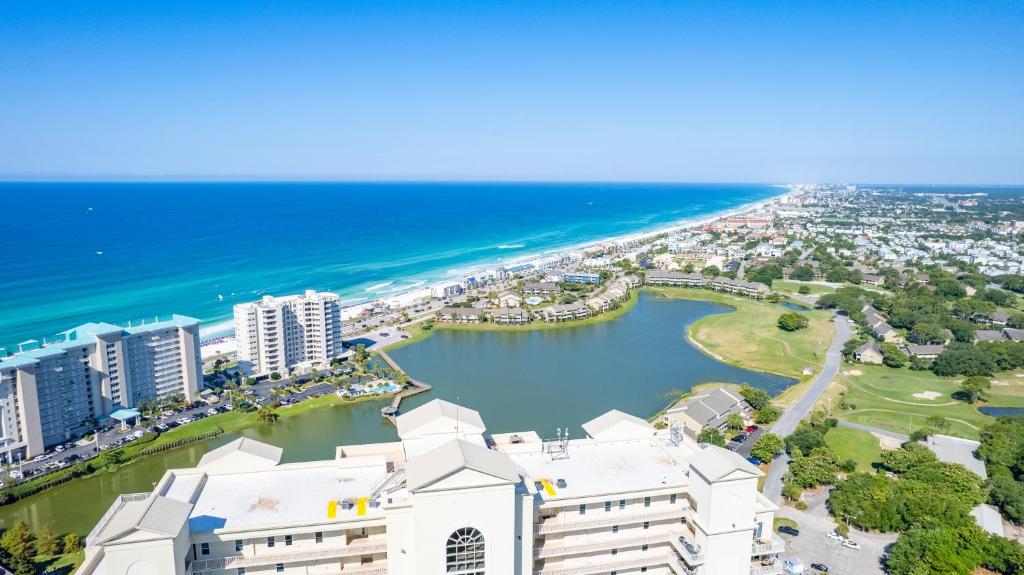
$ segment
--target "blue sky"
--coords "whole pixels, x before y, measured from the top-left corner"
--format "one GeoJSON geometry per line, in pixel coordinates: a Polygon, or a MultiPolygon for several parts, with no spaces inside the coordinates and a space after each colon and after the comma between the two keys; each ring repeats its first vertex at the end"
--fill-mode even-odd
{"type": "Polygon", "coordinates": [[[0,0],[0,178],[175,178],[547,180],[966,183],[1024,184],[1024,3],[950,2],[419,2],[153,2],[0,0]]]}

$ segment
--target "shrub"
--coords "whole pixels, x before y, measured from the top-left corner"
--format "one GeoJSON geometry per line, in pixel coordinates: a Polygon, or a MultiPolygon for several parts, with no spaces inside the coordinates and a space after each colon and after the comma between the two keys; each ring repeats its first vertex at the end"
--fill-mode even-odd
{"type": "Polygon", "coordinates": [[[763,433],[757,440],[751,448],[751,455],[764,462],[768,462],[774,459],[780,453],[784,450],[784,443],[778,435],[770,433],[763,433]]]}
{"type": "Polygon", "coordinates": [[[707,443],[721,447],[725,447],[725,439],[721,432],[714,428],[709,427],[702,430],[698,436],[698,442],[703,443],[707,443]]]}
{"type": "Polygon", "coordinates": [[[797,312],[788,312],[781,315],[778,319],[778,327],[786,331],[795,331],[806,328],[809,324],[809,321],[807,317],[797,312]]]}

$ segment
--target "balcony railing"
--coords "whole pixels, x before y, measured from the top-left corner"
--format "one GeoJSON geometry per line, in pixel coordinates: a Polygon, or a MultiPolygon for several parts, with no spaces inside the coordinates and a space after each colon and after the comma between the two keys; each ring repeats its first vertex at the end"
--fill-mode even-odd
{"type": "Polygon", "coordinates": [[[146,500],[150,495],[149,491],[144,493],[135,493],[119,495],[86,538],[86,547],[92,547],[97,541],[99,535],[116,512],[120,510],[126,503],[146,500]]]}
{"type": "Polygon", "coordinates": [[[687,508],[685,505],[680,505],[675,509],[666,511],[630,513],[622,512],[603,512],[597,511],[592,515],[585,515],[575,516],[568,512],[563,512],[557,516],[548,519],[535,527],[535,533],[542,534],[569,531],[616,525],[626,525],[640,523],[646,521],[655,521],[682,518],[687,508]],[[559,519],[568,515],[576,519],[559,519]]]}
{"type": "Polygon", "coordinates": [[[753,543],[752,548],[751,555],[756,556],[780,553],[785,550],[785,541],[780,538],[773,538],[769,541],[760,543],[753,543]]]}
{"type": "Polygon", "coordinates": [[[750,575],[779,575],[783,573],[783,565],[781,561],[778,561],[770,565],[753,565],[750,570],[750,575]]]}
{"type": "Polygon", "coordinates": [[[198,559],[191,562],[190,567],[191,572],[197,572],[272,564],[313,561],[351,556],[386,552],[387,542],[382,540],[339,547],[331,547],[319,549],[309,548],[297,548],[293,551],[246,555],[242,554],[210,559],[198,559]]]}
{"type": "Polygon", "coordinates": [[[581,541],[577,543],[565,543],[557,542],[549,543],[535,549],[535,557],[540,558],[546,558],[558,556],[586,553],[597,551],[609,550],[615,548],[621,549],[625,548],[636,547],[647,544],[656,544],[667,543],[673,534],[663,532],[641,536],[615,538],[607,537],[597,540],[581,541]]]}
{"type": "Polygon", "coordinates": [[[668,565],[673,558],[668,554],[653,554],[648,556],[628,559],[615,559],[610,557],[604,560],[590,562],[583,564],[566,567],[556,567],[544,568],[534,571],[534,575],[590,575],[606,573],[610,571],[633,569],[663,565],[668,565]]]}
{"type": "Polygon", "coordinates": [[[704,559],[701,547],[695,543],[687,532],[680,531],[675,533],[671,540],[672,546],[681,557],[686,561],[688,565],[695,566],[703,563],[704,559]]]}

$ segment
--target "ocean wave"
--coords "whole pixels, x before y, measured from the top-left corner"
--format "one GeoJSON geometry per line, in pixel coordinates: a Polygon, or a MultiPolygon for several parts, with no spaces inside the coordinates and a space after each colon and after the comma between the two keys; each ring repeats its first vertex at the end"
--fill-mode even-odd
{"type": "Polygon", "coordinates": [[[364,291],[371,292],[378,291],[395,283],[393,281],[381,282],[383,283],[376,284],[365,289],[364,291]]]}
{"type": "Polygon", "coordinates": [[[503,244],[496,247],[501,250],[514,249],[520,249],[525,247],[525,244],[503,244]]]}

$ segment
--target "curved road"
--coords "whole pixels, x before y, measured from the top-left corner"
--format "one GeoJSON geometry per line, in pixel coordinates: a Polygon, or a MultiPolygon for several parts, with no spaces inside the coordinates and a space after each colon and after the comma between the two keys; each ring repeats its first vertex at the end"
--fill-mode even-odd
{"type": "MultiPolygon", "coordinates": [[[[842,348],[852,335],[849,320],[844,316],[834,315],[835,335],[827,352],[823,368],[811,386],[798,401],[779,418],[769,431],[782,437],[792,433],[800,421],[808,415],[820,396],[838,372],[842,358],[842,348]]],[[[789,461],[787,457],[781,456],[772,465],[768,473],[763,492],[772,501],[778,503],[781,497],[782,483],[789,461]]]]}

